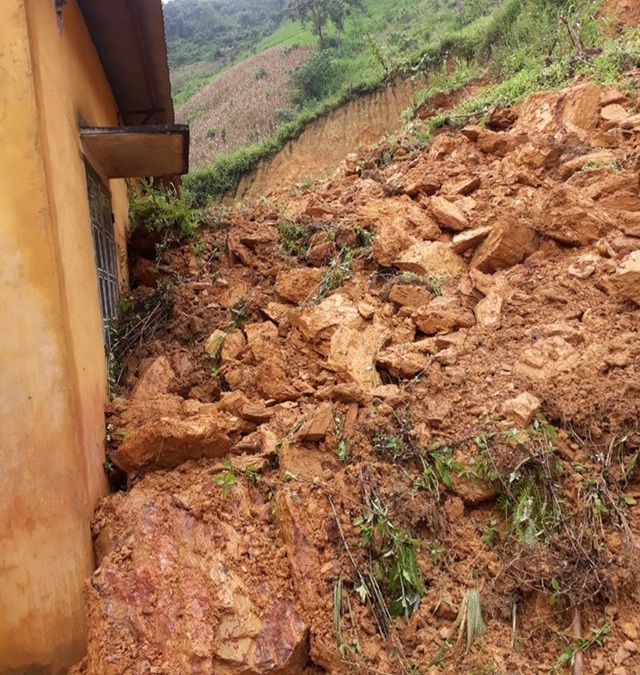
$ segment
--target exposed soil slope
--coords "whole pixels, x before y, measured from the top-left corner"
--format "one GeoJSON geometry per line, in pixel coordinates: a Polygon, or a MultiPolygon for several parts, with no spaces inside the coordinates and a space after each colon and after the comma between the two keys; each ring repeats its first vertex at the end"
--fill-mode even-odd
{"type": "Polygon", "coordinates": [[[299,138],[288,142],[283,149],[273,157],[262,161],[254,172],[243,177],[236,191],[235,199],[254,200],[267,192],[305,180],[320,179],[333,172],[336,166],[350,153],[356,151],[359,147],[368,145],[384,135],[397,133],[402,128],[402,113],[411,107],[416,90],[424,83],[419,80],[409,79],[397,79],[378,91],[361,96],[328,113],[307,126],[299,138]]]}
{"type": "MultiPolygon", "coordinates": [[[[130,490],[104,499],[93,520],[98,569],[87,587],[90,651],[76,671],[96,674],[137,673],[535,673],[576,660],[578,672],[629,674],[640,669],[637,571],[640,498],[638,414],[640,406],[640,211],[639,174],[640,116],[627,94],[585,83],[563,92],[535,94],[513,111],[495,111],[487,127],[440,133],[427,151],[414,147],[410,138],[348,158],[333,178],[319,186],[278,192],[250,209],[217,213],[197,258],[191,246],[164,252],[162,270],[175,281],[170,319],[129,360],[124,384],[131,392],[110,405],[112,461],[128,475],[130,490]],[[478,595],[486,632],[474,618],[478,595]]],[[[153,283],[150,264],[140,261],[136,272],[153,283]]],[[[140,286],[139,302],[153,292],[140,286]]]]}

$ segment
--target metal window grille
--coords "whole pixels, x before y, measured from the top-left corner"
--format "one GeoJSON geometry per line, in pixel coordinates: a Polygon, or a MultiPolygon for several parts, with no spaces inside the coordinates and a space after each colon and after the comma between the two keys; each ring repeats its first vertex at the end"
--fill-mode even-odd
{"type": "Polygon", "coordinates": [[[94,253],[99,289],[99,297],[105,348],[110,351],[110,322],[116,316],[118,297],[118,278],[117,257],[110,196],[106,189],[95,172],[90,167],[86,166],[88,193],[94,253]]]}

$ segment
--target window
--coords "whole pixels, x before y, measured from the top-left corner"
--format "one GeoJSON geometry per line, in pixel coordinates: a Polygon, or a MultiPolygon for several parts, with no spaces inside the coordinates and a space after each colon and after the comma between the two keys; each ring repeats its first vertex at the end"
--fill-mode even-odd
{"type": "Polygon", "coordinates": [[[117,257],[110,195],[98,176],[88,164],[86,170],[92,234],[99,290],[99,297],[105,348],[110,350],[110,323],[116,314],[118,298],[118,278],[117,257]]]}

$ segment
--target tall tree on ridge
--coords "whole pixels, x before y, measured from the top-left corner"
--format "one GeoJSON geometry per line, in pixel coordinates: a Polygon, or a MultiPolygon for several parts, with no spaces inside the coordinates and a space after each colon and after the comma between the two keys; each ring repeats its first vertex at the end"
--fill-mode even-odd
{"type": "Polygon", "coordinates": [[[310,24],[313,33],[318,36],[321,48],[324,44],[325,40],[324,30],[326,25],[330,22],[339,30],[343,29],[345,19],[353,10],[364,10],[364,0],[288,0],[288,11],[293,20],[305,25],[310,24]]]}

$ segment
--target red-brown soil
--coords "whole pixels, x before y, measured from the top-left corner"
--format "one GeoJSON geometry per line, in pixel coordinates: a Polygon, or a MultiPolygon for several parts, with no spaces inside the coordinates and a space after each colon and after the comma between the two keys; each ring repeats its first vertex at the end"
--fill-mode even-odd
{"type": "MultiPolygon", "coordinates": [[[[487,127],[441,132],[426,150],[407,137],[348,158],[332,178],[321,184],[276,191],[250,208],[212,212],[202,245],[164,251],[159,281],[170,282],[170,314],[128,359],[120,396],[110,406],[111,461],[128,475],[128,490],[102,500],[93,525],[99,567],[87,586],[90,649],[76,673],[234,673],[545,673],[558,664],[558,672],[631,674],[640,671],[637,565],[640,530],[640,478],[634,466],[639,452],[640,356],[640,119],[633,100],[620,91],[584,83],[562,92],[536,94],[512,111],[495,112],[487,127]],[[412,537],[425,592],[411,616],[387,622],[382,613],[393,599],[388,567],[395,560],[388,528],[412,537]],[[468,644],[457,619],[470,590],[478,590],[486,632],[468,644]],[[537,520],[526,493],[517,512],[510,501],[526,479],[544,502],[552,520],[537,520]],[[380,526],[365,541],[367,514],[380,526]],[[571,644],[574,666],[557,661],[571,644]]],[[[140,285],[134,294],[139,303],[159,292],[140,285]]]]}

